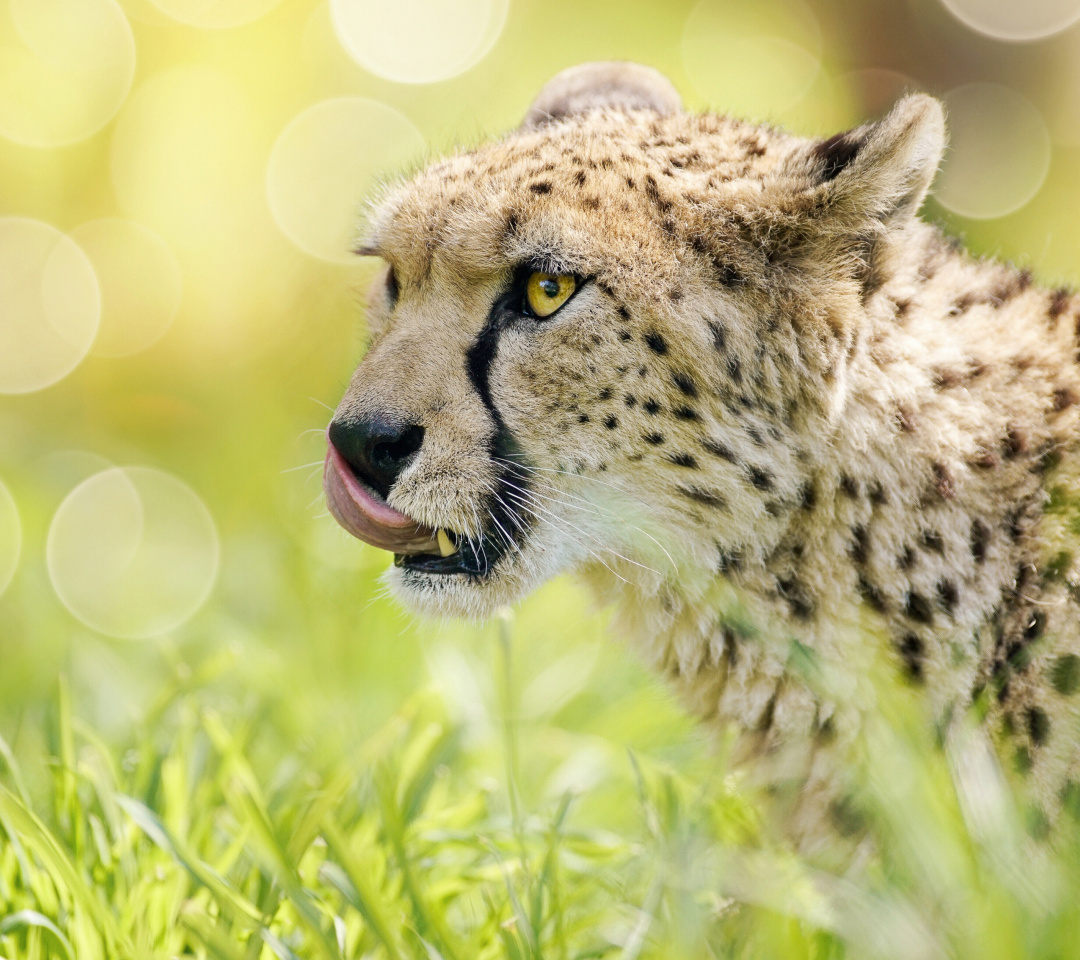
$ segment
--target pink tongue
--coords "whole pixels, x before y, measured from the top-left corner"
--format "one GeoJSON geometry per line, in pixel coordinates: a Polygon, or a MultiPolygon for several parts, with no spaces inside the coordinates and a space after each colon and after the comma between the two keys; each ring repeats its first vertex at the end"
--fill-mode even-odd
{"type": "Polygon", "coordinates": [[[354,536],[372,545],[398,554],[439,553],[435,531],[420,524],[395,510],[361,483],[336,448],[330,444],[324,466],[324,487],[330,511],[342,526],[354,536]]]}

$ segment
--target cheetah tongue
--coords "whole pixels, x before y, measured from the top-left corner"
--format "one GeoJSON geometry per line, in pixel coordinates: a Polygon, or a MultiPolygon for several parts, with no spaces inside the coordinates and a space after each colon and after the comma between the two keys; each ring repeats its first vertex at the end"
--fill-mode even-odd
{"type": "Polygon", "coordinates": [[[426,553],[440,555],[440,549],[435,530],[425,527],[389,506],[385,501],[359,480],[339,452],[330,444],[324,466],[324,488],[330,512],[349,533],[371,545],[403,555],[426,553]]]}

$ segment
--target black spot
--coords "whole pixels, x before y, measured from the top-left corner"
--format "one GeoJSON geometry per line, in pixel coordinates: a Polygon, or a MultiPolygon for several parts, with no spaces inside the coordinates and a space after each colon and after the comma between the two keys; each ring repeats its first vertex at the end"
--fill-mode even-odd
{"type": "Polygon", "coordinates": [[[683,394],[692,398],[696,398],[698,394],[696,385],[692,378],[687,374],[682,372],[676,372],[672,374],[672,379],[674,383],[683,394]]]}
{"type": "Polygon", "coordinates": [[[772,490],[774,482],[772,474],[762,468],[751,466],[748,470],[750,482],[757,490],[766,491],[772,490]]]}
{"type": "Polygon", "coordinates": [[[715,349],[721,352],[725,350],[726,346],[726,333],[724,327],[717,321],[708,321],[708,326],[712,335],[713,343],[715,349]]]}
{"type": "Polygon", "coordinates": [[[612,396],[612,392],[610,388],[606,387],[603,387],[598,394],[598,400],[603,401],[609,400],[612,396]]]}
{"type": "Polygon", "coordinates": [[[728,371],[729,375],[735,383],[742,383],[742,375],[740,361],[735,356],[728,359],[728,371]]]}
{"type": "Polygon", "coordinates": [[[621,319],[626,322],[629,322],[631,318],[631,314],[625,305],[620,304],[618,307],[618,312],[621,319]]]}
{"type": "Polygon", "coordinates": [[[668,456],[668,460],[673,464],[679,466],[694,469],[698,468],[698,461],[692,456],[685,453],[677,453],[668,456]]]}
{"type": "Polygon", "coordinates": [[[812,511],[816,505],[816,489],[812,481],[808,481],[802,488],[801,495],[801,508],[807,511],[812,511]]]}
{"type": "Polygon", "coordinates": [[[925,548],[941,555],[944,555],[944,541],[940,533],[936,531],[924,531],[920,538],[921,544],[925,548]]]}
{"type": "Polygon", "coordinates": [[[578,423],[584,424],[590,422],[590,418],[588,414],[583,413],[578,416],[578,423]]]}
{"type": "Polygon", "coordinates": [[[677,491],[684,496],[696,502],[711,508],[724,509],[727,507],[727,502],[721,495],[700,488],[695,486],[685,486],[681,484],[676,484],[677,491]]]}
{"type": "Polygon", "coordinates": [[[1028,731],[1032,743],[1038,746],[1043,745],[1049,737],[1050,731],[1050,720],[1045,711],[1038,707],[1033,707],[1028,709],[1026,717],[1028,731]]]}
{"type": "Polygon", "coordinates": [[[915,634],[908,633],[901,639],[899,646],[899,651],[902,657],[907,671],[911,678],[920,681],[924,678],[924,669],[925,647],[923,640],[915,634]]]}
{"type": "Polygon", "coordinates": [[[722,285],[731,287],[744,282],[744,278],[735,266],[719,257],[713,257],[712,262],[716,272],[718,280],[722,285]]]}
{"type": "Polygon", "coordinates": [[[950,616],[954,611],[959,599],[957,586],[953,581],[946,579],[942,579],[937,583],[936,590],[939,604],[950,616]]]}
{"type": "Polygon", "coordinates": [[[888,500],[887,495],[883,486],[880,482],[875,480],[870,483],[868,487],[868,494],[869,498],[874,505],[879,506],[885,505],[888,500]]]}
{"type": "Polygon", "coordinates": [[[576,183],[579,187],[583,187],[586,183],[587,177],[584,171],[578,170],[575,174],[574,178],[576,183]]]}
{"type": "Polygon", "coordinates": [[[794,577],[777,580],[777,585],[779,592],[788,605],[792,614],[799,619],[806,620],[811,618],[813,614],[813,604],[805,594],[804,590],[794,577]]]}
{"type": "Polygon", "coordinates": [[[722,442],[708,438],[704,438],[700,441],[703,448],[708,452],[728,462],[733,464],[738,462],[734,453],[722,442]]]}
{"type": "Polygon", "coordinates": [[[700,417],[697,411],[690,407],[683,405],[674,409],[673,413],[676,418],[689,421],[700,421],[700,417]]]}
{"type": "Polygon", "coordinates": [[[887,609],[886,601],[880,589],[869,581],[861,574],[858,576],[857,586],[858,590],[863,599],[871,608],[880,613],[885,613],[887,609]]]}
{"type": "Polygon", "coordinates": [[[656,181],[652,175],[646,175],[645,180],[645,192],[650,201],[655,205],[659,212],[664,213],[668,212],[672,207],[672,203],[660,195],[656,181]]]}
{"type": "Polygon", "coordinates": [[[663,336],[655,331],[649,331],[645,333],[644,339],[647,345],[652,351],[659,355],[665,355],[668,351],[668,346],[663,336]]]}
{"type": "Polygon", "coordinates": [[[932,467],[934,475],[934,485],[939,495],[942,499],[949,500],[955,496],[955,482],[950,471],[945,464],[939,462],[935,462],[932,467]]]}
{"type": "Polygon", "coordinates": [[[650,398],[643,404],[643,408],[648,414],[655,415],[662,409],[661,404],[654,399],[650,398]]]}
{"type": "Polygon", "coordinates": [[[620,340],[624,342],[628,342],[632,340],[632,335],[629,331],[621,330],[618,335],[620,340]]]}
{"type": "Polygon", "coordinates": [[[852,499],[857,499],[859,495],[859,487],[858,482],[847,474],[842,474],[840,478],[840,490],[848,497],[852,499]]]}
{"type": "Polygon", "coordinates": [[[652,445],[659,445],[664,443],[665,439],[662,434],[654,432],[643,435],[643,439],[648,443],[652,445]]]}
{"type": "Polygon", "coordinates": [[[1050,679],[1055,690],[1060,694],[1068,696],[1076,692],[1080,685],[1080,657],[1075,654],[1065,654],[1055,660],[1050,670],[1050,679]]]}
{"type": "Polygon", "coordinates": [[[850,552],[852,559],[859,564],[865,564],[868,558],[869,546],[868,532],[864,526],[859,525],[852,528],[853,543],[850,552]]]}
{"type": "Polygon", "coordinates": [[[626,394],[624,397],[624,402],[627,407],[631,408],[635,406],[637,402],[637,400],[635,396],[631,394],[626,394]]]}
{"type": "Polygon", "coordinates": [[[727,552],[718,545],[718,572],[722,573],[726,573],[733,570],[737,571],[741,569],[743,565],[743,559],[740,551],[727,552]]]}
{"type": "Polygon", "coordinates": [[[607,429],[612,430],[618,427],[618,421],[616,415],[610,414],[604,419],[604,425],[607,429]]]}
{"type": "Polygon", "coordinates": [[[913,568],[916,562],[917,558],[915,551],[908,545],[902,554],[898,556],[897,561],[899,568],[906,571],[913,568]]]}
{"type": "Polygon", "coordinates": [[[905,607],[905,614],[911,619],[924,624],[931,624],[933,620],[933,611],[930,602],[919,593],[912,591],[907,596],[905,607]]]}
{"type": "Polygon", "coordinates": [[[1014,426],[1009,429],[1003,445],[1004,456],[1008,459],[1013,459],[1028,451],[1028,439],[1026,433],[1019,428],[1014,426]]]}
{"type": "Polygon", "coordinates": [[[987,526],[980,520],[976,519],[972,524],[970,536],[970,541],[971,551],[974,559],[977,564],[981,564],[985,561],[990,532],[987,526]]]}

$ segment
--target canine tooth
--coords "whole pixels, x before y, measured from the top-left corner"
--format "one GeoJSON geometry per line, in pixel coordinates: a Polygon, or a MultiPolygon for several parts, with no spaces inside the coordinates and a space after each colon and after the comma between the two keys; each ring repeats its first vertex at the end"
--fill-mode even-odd
{"type": "Polygon", "coordinates": [[[443,528],[439,528],[436,534],[441,556],[448,557],[456,553],[458,548],[447,533],[443,528]]]}

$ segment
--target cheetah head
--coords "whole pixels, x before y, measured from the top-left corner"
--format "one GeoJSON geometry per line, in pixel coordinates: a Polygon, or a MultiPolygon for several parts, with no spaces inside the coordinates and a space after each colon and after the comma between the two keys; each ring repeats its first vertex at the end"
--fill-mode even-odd
{"type": "Polygon", "coordinates": [[[479,616],[519,597],[568,568],[657,590],[663,578],[719,570],[734,557],[750,558],[782,534],[831,432],[842,427],[847,377],[867,313],[896,268],[901,242],[933,178],[945,142],[941,107],[928,96],[908,96],[884,119],[823,141],[811,141],[729,118],[685,113],[671,84],[650,69],[626,64],[592,64],[561,73],[544,88],[519,128],[499,142],[445,159],[390,189],[375,207],[359,253],[381,257],[386,265],[369,301],[370,346],[331,422],[324,483],[332,513],[351,534],[396,554],[389,584],[406,603],[430,614],[479,616]]]}

